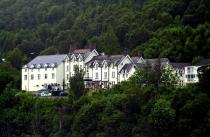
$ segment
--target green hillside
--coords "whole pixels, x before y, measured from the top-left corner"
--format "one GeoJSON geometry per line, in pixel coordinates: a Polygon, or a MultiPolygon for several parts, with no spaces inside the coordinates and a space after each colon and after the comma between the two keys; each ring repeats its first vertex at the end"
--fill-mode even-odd
{"type": "MultiPolygon", "coordinates": [[[[138,55],[138,51],[143,51],[147,58],[160,56],[169,58],[173,61],[191,61],[195,58],[210,58],[210,4],[209,0],[128,0],[42,0],[0,0],[0,56],[6,57],[11,59],[10,54],[19,52],[21,56],[19,62],[24,63],[26,60],[39,54],[68,53],[70,45],[76,48],[88,47],[88,45],[96,44],[98,50],[109,54],[122,53],[126,47],[132,55],[138,55]]],[[[13,63],[13,67],[19,67],[13,63]]]]}

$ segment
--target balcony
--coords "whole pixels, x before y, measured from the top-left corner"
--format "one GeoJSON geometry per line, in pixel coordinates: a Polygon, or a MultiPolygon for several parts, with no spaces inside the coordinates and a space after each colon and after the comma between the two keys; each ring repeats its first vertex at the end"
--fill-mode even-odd
{"type": "Polygon", "coordinates": [[[84,79],[84,81],[92,81],[92,79],[94,78],[90,77],[85,76],[84,79]]]}

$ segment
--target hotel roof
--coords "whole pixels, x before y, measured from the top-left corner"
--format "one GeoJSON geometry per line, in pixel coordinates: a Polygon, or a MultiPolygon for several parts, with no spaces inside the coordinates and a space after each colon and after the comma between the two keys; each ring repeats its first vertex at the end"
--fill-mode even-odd
{"type": "Polygon", "coordinates": [[[30,67],[31,65],[38,66],[36,65],[41,65],[42,68],[45,64],[48,64],[50,66],[51,64],[58,65],[62,63],[67,55],[65,54],[61,54],[63,55],[52,55],[38,56],[31,61],[27,64],[26,63],[27,67],[30,67]]]}

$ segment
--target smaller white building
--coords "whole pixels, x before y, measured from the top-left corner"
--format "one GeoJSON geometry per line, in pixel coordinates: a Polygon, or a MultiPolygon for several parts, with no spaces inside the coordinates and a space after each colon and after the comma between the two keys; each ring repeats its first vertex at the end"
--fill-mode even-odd
{"type": "Polygon", "coordinates": [[[191,66],[186,66],[185,69],[185,81],[183,81],[187,84],[191,83],[195,83],[199,82],[198,73],[198,69],[202,66],[209,65],[210,63],[210,59],[205,59],[203,60],[202,60],[195,64],[189,65],[191,66]]]}
{"type": "Polygon", "coordinates": [[[37,91],[46,88],[46,86],[54,86],[57,88],[58,88],[62,89],[64,85],[64,68],[65,64],[64,59],[68,56],[66,55],[50,55],[46,56],[39,56],[35,58],[30,62],[22,67],[22,90],[31,91],[37,91]]]}

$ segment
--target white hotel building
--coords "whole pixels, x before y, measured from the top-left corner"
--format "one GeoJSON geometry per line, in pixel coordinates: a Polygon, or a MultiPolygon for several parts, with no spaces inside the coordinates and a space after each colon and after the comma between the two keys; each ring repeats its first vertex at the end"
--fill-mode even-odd
{"type": "MultiPolygon", "coordinates": [[[[69,87],[69,78],[75,75],[74,68],[77,66],[85,72],[84,78],[85,88],[108,88],[123,81],[128,80],[132,76],[136,69],[144,67],[148,63],[152,65],[157,62],[157,59],[144,59],[141,57],[131,57],[128,55],[108,55],[100,54],[94,49],[77,49],[68,54],[60,55],[53,55],[39,56],[35,58],[27,64],[22,67],[22,90],[29,91],[37,91],[42,89],[49,85],[53,85],[61,89],[69,87]]],[[[188,63],[170,63],[167,58],[160,59],[161,65],[165,65],[167,64],[172,66],[177,74],[180,78],[180,85],[183,86],[189,83],[193,83],[198,82],[197,71],[198,68],[203,65],[210,64],[210,60],[204,60],[195,65],[191,65],[188,63]]]]}

